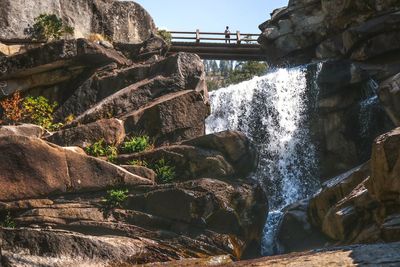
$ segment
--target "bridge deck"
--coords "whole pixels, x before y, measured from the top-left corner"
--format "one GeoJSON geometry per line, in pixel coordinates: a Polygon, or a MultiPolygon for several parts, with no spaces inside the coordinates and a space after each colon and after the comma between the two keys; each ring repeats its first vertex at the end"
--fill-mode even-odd
{"type": "Polygon", "coordinates": [[[235,34],[231,34],[231,38],[227,39],[225,37],[225,33],[200,32],[198,29],[196,32],[171,32],[172,36],[172,43],[168,54],[173,54],[179,52],[196,53],[203,59],[232,60],[245,60],[266,61],[266,54],[262,50],[259,44],[251,37],[259,35],[257,34],[243,34],[242,36],[238,30],[235,34]],[[241,37],[245,35],[245,39],[241,37]],[[187,40],[193,40],[191,42],[187,40]]]}

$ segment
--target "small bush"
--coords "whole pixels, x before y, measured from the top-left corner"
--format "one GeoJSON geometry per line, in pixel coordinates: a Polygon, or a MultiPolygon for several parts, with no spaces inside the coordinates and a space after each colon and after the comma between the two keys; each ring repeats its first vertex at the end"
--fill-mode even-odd
{"type": "Polygon", "coordinates": [[[143,135],[145,136],[139,136],[133,137],[126,141],[122,144],[121,149],[123,153],[135,153],[140,152],[154,148],[152,147],[154,146],[150,143],[149,138],[150,137],[143,135]]]}
{"type": "Polygon", "coordinates": [[[172,41],[172,37],[171,33],[167,31],[162,29],[158,29],[157,34],[169,45],[171,45],[172,41]]]}
{"type": "Polygon", "coordinates": [[[53,114],[58,105],[58,102],[50,103],[48,99],[42,96],[37,97],[27,97],[23,100],[22,105],[23,112],[24,116],[24,121],[27,122],[42,126],[47,129],[52,131],[57,129],[63,125],[61,123],[55,124],[53,122],[53,114]]]}
{"type": "Polygon", "coordinates": [[[10,124],[14,124],[20,122],[30,123],[35,124],[41,126],[46,129],[52,131],[58,130],[63,124],[61,123],[53,123],[53,114],[55,110],[58,105],[57,102],[50,103],[48,99],[42,96],[36,97],[31,97],[21,98],[20,92],[15,92],[12,96],[8,98],[1,101],[0,104],[3,110],[3,117],[2,122],[10,124]]]}
{"type": "Polygon", "coordinates": [[[121,207],[121,204],[127,199],[128,195],[128,190],[126,189],[114,189],[107,191],[107,196],[103,200],[109,208],[110,207],[121,207]]]}
{"type": "Polygon", "coordinates": [[[128,164],[136,166],[148,167],[149,165],[146,161],[142,160],[132,160],[128,162],[128,164]]]}
{"type": "Polygon", "coordinates": [[[170,166],[166,160],[164,159],[160,159],[160,160],[156,162],[152,168],[155,172],[157,176],[157,181],[163,183],[168,183],[172,182],[175,178],[176,174],[175,171],[175,167],[170,166]]]}
{"type": "Polygon", "coordinates": [[[12,96],[1,101],[0,100],[0,105],[3,110],[3,117],[2,122],[7,123],[16,123],[22,120],[23,116],[23,110],[21,105],[23,100],[23,98],[21,98],[20,92],[16,91],[12,96]]]}
{"type": "Polygon", "coordinates": [[[63,23],[62,19],[58,17],[54,14],[42,14],[34,19],[35,23],[31,28],[27,29],[26,33],[34,39],[39,40],[47,40],[45,41],[54,40],[58,40],[64,35],[74,35],[74,28],[70,26],[63,23]]]}
{"type": "Polygon", "coordinates": [[[116,158],[118,156],[117,149],[115,146],[106,144],[105,140],[103,139],[100,140],[85,148],[86,153],[92,156],[97,157],[107,157],[107,160],[115,164],[116,158]]]}
{"type": "Polygon", "coordinates": [[[90,33],[87,37],[88,40],[92,42],[95,42],[106,41],[111,43],[113,41],[109,38],[104,36],[104,35],[96,33],[90,33]]]}
{"type": "Polygon", "coordinates": [[[11,228],[15,228],[16,226],[16,224],[11,215],[10,212],[8,212],[5,217],[3,222],[0,224],[2,227],[11,228]]]}

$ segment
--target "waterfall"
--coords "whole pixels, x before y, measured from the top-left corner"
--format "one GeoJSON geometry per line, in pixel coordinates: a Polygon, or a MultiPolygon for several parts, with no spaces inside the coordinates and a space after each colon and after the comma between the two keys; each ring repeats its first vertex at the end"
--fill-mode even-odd
{"type": "Polygon", "coordinates": [[[274,242],[275,231],[281,217],[280,211],[283,207],[313,194],[319,187],[317,175],[318,164],[314,145],[311,140],[309,126],[311,110],[315,107],[317,89],[307,81],[307,67],[300,67],[291,69],[279,69],[261,77],[256,77],[249,81],[223,88],[210,93],[210,98],[212,114],[208,118],[206,122],[206,129],[207,133],[217,132],[225,130],[238,130],[244,132],[258,147],[260,155],[260,161],[253,178],[263,184],[268,194],[270,210],[264,234],[263,255],[271,255],[275,251],[274,242]]]}

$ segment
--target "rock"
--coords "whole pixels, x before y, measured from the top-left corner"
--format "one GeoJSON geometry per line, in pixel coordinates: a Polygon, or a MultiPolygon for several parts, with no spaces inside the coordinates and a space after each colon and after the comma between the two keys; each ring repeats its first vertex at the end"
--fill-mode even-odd
{"type": "Polygon", "coordinates": [[[153,170],[143,166],[131,165],[122,165],[121,167],[125,169],[129,172],[136,175],[141,177],[146,178],[154,182],[156,181],[156,174],[153,170]]]}
{"type": "Polygon", "coordinates": [[[135,239],[121,236],[90,236],[72,232],[56,230],[20,229],[0,229],[0,239],[4,243],[3,255],[6,261],[13,266],[20,266],[23,262],[25,267],[29,265],[54,266],[102,266],[106,264],[131,264],[164,260],[172,260],[178,257],[177,253],[170,248],[163,246],[155,241],[135,239]],[[24,251],[30,251],[26,254],[24,251]]]}
{"type": "Polygon", "coordinates": [[[309,204],[307,200],[304,200],[288,206],[283,210],[284,214],[278,227],[277,240],[279,247],[284,253],[297,252],[324,247],[330,240],[317,228],[310,224],[310,220],[308,213],[309,204]]]}
{"type": "MultiPolygon", "coordinates": [[[[268,57],[270,62],[280,65],[285,63],[296,64],[308,63],[315,59],[329,59],[350,58],[356,60],[363,61],[383,56],[389,52],[399,51],[397,39],[399,8],[397,0],[389,1],[375,1],[368,4],[361,1],[344,1],[318,0],[316,1],[290,1],[287,7],[273,13],[272,18],[259,26],[262,32],[258,41],[263,47],[268,57]]],[[[377,58],[381,61],[385,59],[377,58]]]]}
{"type": "Polygon", "coordinates": [[[139,153],[128,155],[121,155],[117,158],[117,162],[124,164],[131,160],[143,160],[151,164],[153,164],[162,159],[175,168],[176,176],[176,180],[183,181],[205,177],[218,179],[237,180],[245,180],[250,173],[257,165],[257,161],[258,155],[253,144],[249,141],[245,135],[239,132],[229,131],[212,134],[185,141],[180,144],[161,147],[156,149],[139,153]]]}
{"type": "Polygon", "coordinates": [[[370,162],[366,163],[353,169],[345,173],[329,180],[322,184],[322,189],[315,196],[311,198],[309,205],[309,209],[310,219],[313,225],[321,225],[326,215],[333,206],[339,202],[349,194],[364,180],[370,175],[370,162]]]}
{"type": "Polygon", "coordinates": [[[0,27],[2,31],[0,34],[0,39],[4,40],[23,39],[28,38],[24,33],[25,29],[34,24],[34,18],[44,13],[55,14],[75,29],[74,38],[86,38],[93,33],[98,33],[108,37],[116,42],[140,43],[149,38],[156,30],[155,25],[150,15],[138,4],[134,2],[125,2],[110,0],[79,0],[73,3],[67,0],[49,0],[41,1],[40,4],[33,0],[26,1],[22,0],[12,1],[7,0],[2,2],[0,6],[0,27]],[[17,17],[18,20],[12,19],[17,17]]]}
{"type": "Polygon", "coordinates": [[[84,125],[80,125],[76,127],[65,129],[60,130],[45,138],[45,140],[58,145],[63,146],[78,146],[84,148],[91,145],[96,142],[100,140],[104,140],[108,144],[119,145],[125,138],[125,131],[124,126],[122,121],[117,119],[104,119],[88,124],[84,125]]]}
{"type": "MultiPolygon", "coordinates": [[[[400,144],[400,128],[396,128],[396,129],[377,138],[373,146],[373,150],[371,158],[371,165],[372,169],[371,178],[367,184],[368,191],[381,202],[389,204],[388,202],[399,203],[398,201],[400,193],[400,165],[398,160],[400,144]]],[[[393,212],[398,209],[396,208],[390,212],[393,212]]]]}
{"type": "Polygon", "coordinates": [[[119,51],[120,51],[128,58],[134,61],[141,61],[150,59],[153,56],[165,56],[169,48],[168,44],[161,37],[155,36],[150,37],[150,38],[139,44],[125,43],[114,43],[114,47],[119,51]]]}
{"type": "Polygon", "coordinates": [[[164,95],[149,103],[146,106],[126,115],[122,118],[125,122],[125,128],[127,133],[144,133],[150,137],[157,146],[165,144],[174,143],[184,140],[201,136],[205,134],[205,119],[209,113],[209,107],[204,103],[204,99],[201,93],[191,90],[186,90],[178,92],[164,95]]]}
{"type": "Polygon", "coordinates": [[[40,138],[44,136],[46,132],[46,130],[41,127],[37,125],[31,124],[23,124],[19,125],[1,125],[0,128],[0,137],[5,136],[9,136],[13,135],[29,137],[35,137],[40,138]]]}
{"type": "Polygon", "coordinates": [[[178,91],[191,89],[201,92],[204,96],[204,102],[208,104],[208,93],[204,81],[204,67],[199,57],[192,54],[180,53],[154,64],[140,65],[118,70],[104,71],[95,74],[82,84],[60,108],[55,115],[58,118],[63,118],[70,114],[82,116],[76,120],[82,123],[92,122],[96,118],[108,118],[109,115],[120,117],[136,110],[150,101],[165,94],[178,91]]]}
{"type": "Polygon", "coordinates": [[[51,145],[39,139],[20,136],[5,136],[0,138],[0,149],[2,152],[0,156],[0,182],[3,189],[0,193],[0,201],[28,198],[34,198],[51,194],[102,189],[108,187],[121,185],[150,184],[150,181],[141,177],[131,174],[123,169],[112,164],[74,152],[68,149],[64,149],[55,145],[51,145]]]}
{"type": "Polygon", "coordinates": [[[400,88],[400,72],[394,76],[388,79],[381,84],[380,85],[378,93],[380,99],[387,113],[393,122],[396,126],[400,126],[400,88]]]}
{"type": "Polygon", "coordinates": [[[64,40],[52,42],[23,53],[4,58],[0,62],[0,81],[2,81],[2,94],[0,98],[11,94],[17,90],[21,91],[25,91],[32,88],[55,85],[69,80],[75,78],[85,70],[85,67],[93,68],[114,62],[120,65],[129,65],[130,61],[125,58],[122,54],[112,49],[107,49],[102,46],[84,39],[78,39],[76,40],[64,40]]]}
{"type": "Polygon", "coordinates": [[[359,245],[343,247],[338,247],[329,249],[317,250],[301,253],[295,253],[284,255],[261,258],[247,261],[236,262],[224,265],[225,266],[235,267],[244,266],[309,266],[311,267],[326,266],[395,266],[400,264],[400,243],[390,243],[388,244],[381,244],[359,245]]]}

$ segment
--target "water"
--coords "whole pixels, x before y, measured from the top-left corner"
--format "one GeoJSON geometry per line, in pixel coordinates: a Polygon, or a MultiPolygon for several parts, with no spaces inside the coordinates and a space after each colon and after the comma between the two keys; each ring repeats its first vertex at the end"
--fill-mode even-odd
{"type": "Polygon", "coordinates": [[[317,177],[318,162],[314,145],[311,140],[309,126],[311,109],[314,109],[316,99],[315,95],[316,89],[307,82],[307,67],[289,69],[280,69],[261,77],[256,77],[249,81],[218,90],[210,93],[211,108],[212,112],[206,122],[206,131],[210,133],[226,130],[238,130],[244,132],[258,147],[260,154],[260,162],[253,178],[265,185],[268,194],[270,209],[268,221],[264,231],[263,254],[270,255],[277,251],[274,240],[276,229],[282,214],[280,210],[287,205],[310,196],[320,187],[317,177]]]}

